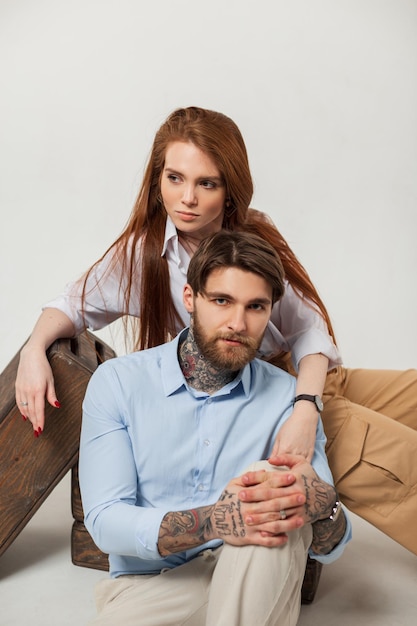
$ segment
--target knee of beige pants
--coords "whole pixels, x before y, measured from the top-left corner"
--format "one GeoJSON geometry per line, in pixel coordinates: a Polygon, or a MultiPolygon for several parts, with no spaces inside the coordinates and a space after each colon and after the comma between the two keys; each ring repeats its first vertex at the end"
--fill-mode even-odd
{"type": "MultiPolygon", "coordinates": [[[[312,530],[310,524],[289,533],[289,540],[284,546],[276,548],[267,548],[260,546],[249,546],[237,547],[226,544],[224,545],[213,575],[210,591],[206,626],[229,626],[233,625],[246,626],[272,626],[278,623],[282,626],[292,626],[296,624],[299,617],[301,588],[304,576],[308,550],[312,540],[312,530]]],[[[246,471],[265,469],[276,472],[283,468],[272,467],[267,461],[258,461],[249,466],[246,471]]]]}

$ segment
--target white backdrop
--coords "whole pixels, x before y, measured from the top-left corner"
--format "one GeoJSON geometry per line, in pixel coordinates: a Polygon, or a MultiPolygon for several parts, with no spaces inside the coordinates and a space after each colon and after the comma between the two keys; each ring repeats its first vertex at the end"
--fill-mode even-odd
{"type": "Polygon", "coordinates": [[[83,272],[119,234],[129,216],[156,128],[178,106],[197,105],[222,111],[236,121],[246,139],[256,190],[252,205],[270,214],[309,272],[331,313],[346,366],[406,368],[417,366],[416,280],[417,256],[417,1],[409,0],[207,0],[0,0],[0,196],[1,218],[0,243],[1,283],[0,324],[0,369],[4,368],[29,335],[43,303],[60,292],[66,282],[83,272]]]}

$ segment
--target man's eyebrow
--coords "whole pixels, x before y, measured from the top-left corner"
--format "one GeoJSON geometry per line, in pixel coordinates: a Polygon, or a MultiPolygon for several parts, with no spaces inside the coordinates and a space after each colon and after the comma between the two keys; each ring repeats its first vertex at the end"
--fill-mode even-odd
{"type": "MultiPolygon", "coordinates": [[[[231,301],[235,301],[234,297],[227,293],[214,291],[204,291],[203,294],[205,297],[217,299],[226,299],[231,301]]],[[[249,300],[246,304],[261,304],[268,305],[272,302],[270,298],[260,297],[256,297],[249,300]]]]}

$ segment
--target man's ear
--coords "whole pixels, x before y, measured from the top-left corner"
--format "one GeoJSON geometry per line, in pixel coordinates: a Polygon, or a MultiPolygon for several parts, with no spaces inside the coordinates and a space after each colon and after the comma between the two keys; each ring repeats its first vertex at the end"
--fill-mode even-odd
{"type": "Polygon", "coordinates": [[[188,283],[184,286],[183,297],[183,301],[186,309],[189,314],[193,313],[194,309],[194,294],[193,290],[189,284],[188,283]]]}

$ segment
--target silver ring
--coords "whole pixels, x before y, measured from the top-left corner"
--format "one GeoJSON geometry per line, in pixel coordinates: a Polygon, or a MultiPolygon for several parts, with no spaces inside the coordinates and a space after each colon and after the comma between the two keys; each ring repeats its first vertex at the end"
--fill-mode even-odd
{"type": "Polygon", "coordinates": [[[28,402],[21,402],[21,404],[20,402],[21,406],[28,406],[28,402]]]}
{"type": "Polygon", "coordinates": [[[280,514],[280,518],[281,520],[285,520],[287,518],[287,514],[285,510],[282,510],[278,513],[280,514]]]}

